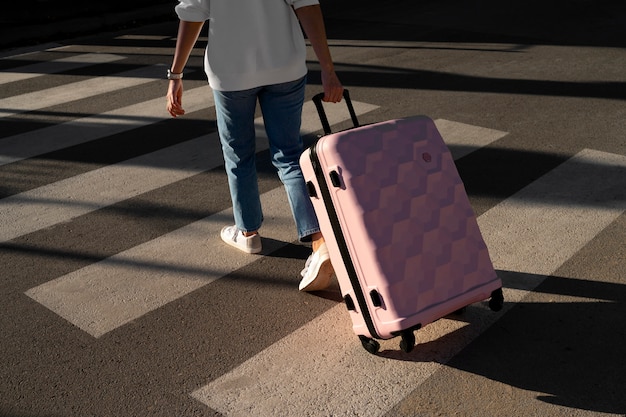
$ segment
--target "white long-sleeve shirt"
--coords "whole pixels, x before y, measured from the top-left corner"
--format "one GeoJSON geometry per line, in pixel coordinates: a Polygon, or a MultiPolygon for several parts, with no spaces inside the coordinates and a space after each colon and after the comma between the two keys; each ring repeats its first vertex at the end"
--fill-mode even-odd
{"type": "Polygon", "coordinates": [[[318,0],[180,0],[175,9],[179,19],[183,21],[200,22],[208,21],[208,43],[206,49],[204,66],[211,87],[216,90],[227,91],[238,91],[260,86],[292,81],[303,77],[306,73],[306,47],[301,29],[293,9],[311,5],[319,4],[318,0]]]}

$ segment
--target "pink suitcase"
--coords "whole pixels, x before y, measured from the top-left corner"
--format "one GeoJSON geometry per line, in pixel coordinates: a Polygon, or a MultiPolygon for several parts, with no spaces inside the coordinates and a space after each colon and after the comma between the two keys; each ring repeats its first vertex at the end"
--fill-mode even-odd
{"type": "Polygon", "coordinates": [[[503,305],[502,283],[495,272],[464,187],[452,157],[431,119],[421,116],[383,122],[359,127],[347,90],[344,95],[355,128],[332,134],[321,101],[322,93],[313,98],[326,134],[301,155],[300,161],[311,199],[325,237],[334,269],[356,333],[365,349],[372,353],[377,353],[381,345],[375,340],[401,336],[400,348],[409,353],[415,345],[414,330],[474,303],[488,299],[491,310],[499,311],[503,305]]]}

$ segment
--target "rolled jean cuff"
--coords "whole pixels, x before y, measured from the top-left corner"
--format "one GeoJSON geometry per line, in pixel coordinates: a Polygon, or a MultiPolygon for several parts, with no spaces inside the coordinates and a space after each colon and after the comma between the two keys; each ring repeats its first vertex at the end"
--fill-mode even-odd
{"type": "Polygon", "coordinates": [[[301,234],[299,238],[301,243],[307,243],[312,241],[312,235],[321,231],[319,228],[315,228],[307,231],[301,234]]]}

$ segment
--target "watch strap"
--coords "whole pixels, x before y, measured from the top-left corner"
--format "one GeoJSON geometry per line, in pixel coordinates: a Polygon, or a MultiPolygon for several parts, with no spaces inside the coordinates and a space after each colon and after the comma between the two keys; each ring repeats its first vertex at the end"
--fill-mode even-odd
{"type": "Polygon", "coordinates": [[[168,69],[167,72],[167,79],[170,80],[175,80],[182,79],[183,77],[183,73],[172,73],[170,69],[168,69]]]}

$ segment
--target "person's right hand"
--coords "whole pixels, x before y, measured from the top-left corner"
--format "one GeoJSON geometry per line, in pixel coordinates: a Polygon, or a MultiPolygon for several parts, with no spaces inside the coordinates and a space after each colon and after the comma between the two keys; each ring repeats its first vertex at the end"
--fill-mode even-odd
{"type": "Polygon", "coordinates": [[[170,80],[167,93],[167,111],[175,118],[178,116],[184,115],[185,111],[182,106],[183,84],[182,79],[178,79],[176,80],[170,80]]]}
{"type": "Polygon", "coordinates": [[[343,94],[344,89],[339,79],[334,71],[326,72],[328,71],[322,71],[321,74],[323,88],[324,92],[324,96],[323,101],[336,103],[341,101],[343,94]]]}

